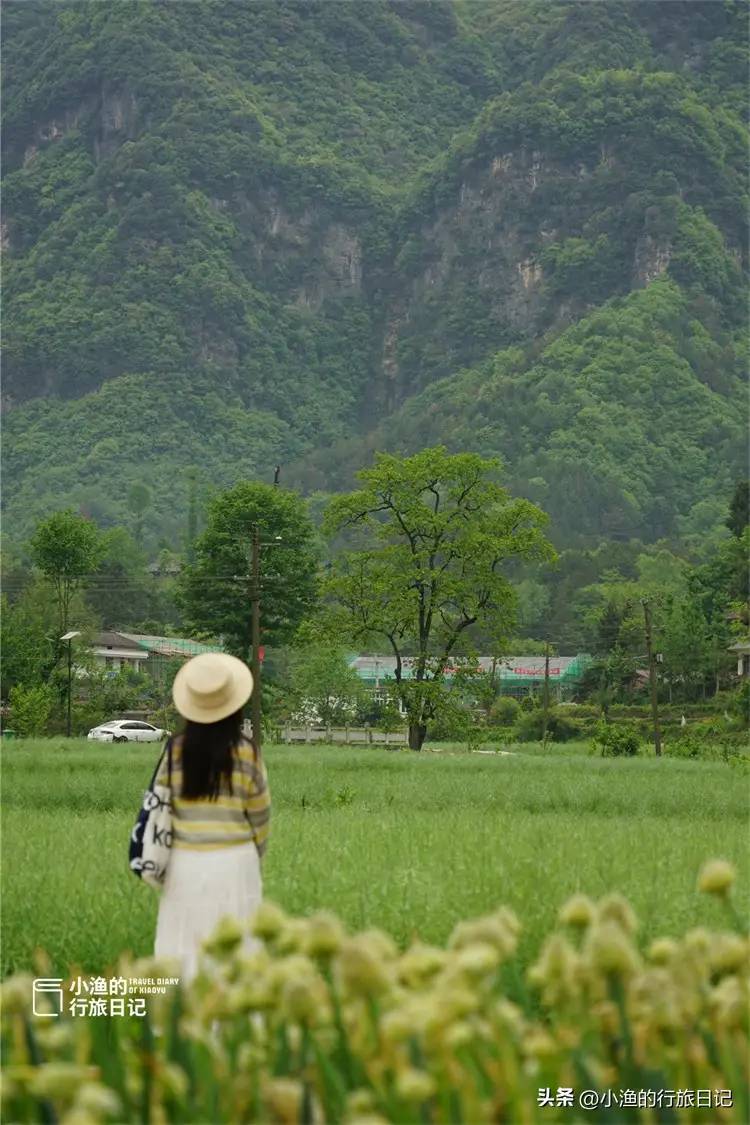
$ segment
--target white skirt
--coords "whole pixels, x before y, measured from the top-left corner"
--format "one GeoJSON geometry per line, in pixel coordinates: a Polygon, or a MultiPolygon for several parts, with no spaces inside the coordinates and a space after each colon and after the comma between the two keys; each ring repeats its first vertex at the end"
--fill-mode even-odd
{"type": "MultiPolygon", "coordinates": [[[[188,983],[197,973],[201,943],[212,935],[221,919],[228,916],[246,924],[260,905],[262,897],[262,883],[259,857],[254,842],[240,845],[202,850],[172,848],[159,907],[154,950],[156,956],[181,961],[181,983],[188,983]]],[[[248,950],[256,949],[259,943],[248,937],[245,944],[248,950]]]]}

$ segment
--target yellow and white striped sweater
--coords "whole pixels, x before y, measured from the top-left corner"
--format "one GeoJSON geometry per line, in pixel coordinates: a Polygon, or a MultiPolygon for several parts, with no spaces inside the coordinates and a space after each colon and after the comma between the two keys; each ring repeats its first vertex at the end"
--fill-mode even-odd
{"type": "MultiPolygon", "coordinates": [[[[172,744],[172,759],[171,772],[173,848],[202,850],[227,847],[254,841],[261,857],[266,849],[270,827],[270,795],[265,767],[251,743],[243,740],[235,750],[231,792],[223,778],[217,799],[186,799],[180,796],[182,781],[181,741],[177,737],[172,744]]],[[[157,784],[168,785],[168,766],[165,754],[156,779],[157,784]]]]}

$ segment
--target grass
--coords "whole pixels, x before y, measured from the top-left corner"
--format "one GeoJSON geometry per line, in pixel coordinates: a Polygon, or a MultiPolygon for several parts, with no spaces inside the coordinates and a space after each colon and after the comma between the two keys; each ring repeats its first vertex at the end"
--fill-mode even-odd
{"type": "MultiPolygon", "coordinates": [[[[382,927],[403,944],[415,933],[427,941],[442,942],[458,920],[508,903],[523,919],[522,961],[533,956],[562,902],[577,889],[596,897],[613,889],[627,895],[640,917],[642,938],[679,933],[693,925],[723,926],[721,906],[694,890],[698,868],[707,857],[724,856],[739,867],[740,906],[748,904],[748,781],[723,763],[644,758],[622,761],[585,756],[578,748],[504,755],[387,753],[383,748],[268,747],[266,753],[274,804],[272,839],[264,874],[266,894],[291,912],[306,913],[322,907],[336,910],[351,928],[382,927]]],[[[151,952],[158,897],[129,873],[126,860],[129,832],[157,752],[155,747],[91,746],[80,740],[25,740],[4,746],[2,848],[2,974],[30,968],[35,947],[45,947],[60,972],[75,964],[88,972],[105,971],[126,948],[139,955],[151,952]]]]}

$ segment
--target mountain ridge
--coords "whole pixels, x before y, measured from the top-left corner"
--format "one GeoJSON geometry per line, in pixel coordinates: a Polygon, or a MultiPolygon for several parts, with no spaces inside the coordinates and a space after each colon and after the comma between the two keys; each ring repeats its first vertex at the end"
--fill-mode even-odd
{"type": "MultiPolygon", "coordinates": [[[[743,126],[736,91],[745,4],[709,5],[677,5],[667,27],[653,5],[541,4],[519,5],[349,4],[338,21],[324,4],[203,5],[190,22],[176,6],[134,4],[109,16],[97,4],[27,5],[7,34],[19,53],[6,78],[6,406],[6,523],[22,538],[35,519],[67,497],[103,523],[123,521],[127,485],[147,479],[155,497],[145,527],[152,543],[177,534],[185,507],[178,481],[194,465],[214,488],[289,463],[288,480],[308,491],[341,487],[377,442],[413,448],[419,433],[447,436],[418,418],[453,380],[489,394],[492,358],[520,348],[529,373],[536,353],[568,362],[554,342],[607,304],[666,281],[698,344],[692,361],[674,344],[661,376],[686,362],[693,381],[712,380],[704,436],[675,423],[705,475],[673,463],[675,511],[656,520],[650,494],[631,506],[620,481],[585,534],[609,535],[615,510],[625,504],[627,533],[657,539],[740,472],[741,446],[725,411],[739,411],[746,258],[743,126]],[[717,432],[723,462],[715,469],[701,451],[717,432]],[[30,83],[27,66],[41,36],[37,79],[30,83]]],[[[517,491],[538,476],[493,407],[495,431],[482,447],[504,456],[517,491]]],[[[550,510],[565,535],[578,535],[579,517],[553,495],[550,510]]],[[[636,420],[633,450],[619,457],[636,478],[645,428],[636,420]]],[[[454,428],[472,443],[471,404],[462,404],[454,428]]],[[[549,460],[548,431],[532,424],[528,441],[549,460]]],[[[569,406],[576,401],[573,368],[562,381],[569,406]]],[[[571,464],[581,459],[576,440],[569,442],[571,464]]]]}

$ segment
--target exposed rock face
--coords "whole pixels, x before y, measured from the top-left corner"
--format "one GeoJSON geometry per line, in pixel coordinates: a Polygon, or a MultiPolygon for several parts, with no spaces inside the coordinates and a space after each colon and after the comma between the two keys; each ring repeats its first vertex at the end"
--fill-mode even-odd
{"type": "Polygon", "coordinates": [[[361,241],[356,232],[333,218],[325,209],[308,207],[293,213],[277,190],[268,190],[251,197],[241,192],[228,200],[212,199],[213,206],[229,213],[241,229],[247,240],[247,247],[262,274],[294,304],[316,312],[327,297],[343,297],[359,294],[362,288],[363,256],[361,241]]]}
{"type": "Polygon", "coordinates": [[[407,312],[402,315],[396,313],[386,322],[383,340],[381,369],[383,376],[383,385],[382,406],[387,411],[392,410],[397,402],[399,371],[398,351],[397,347],[401,326],[410,319],[407,312]]]}
{"type": "Polygon", "coordinates": [[[517,269],[520,275],[524,289],[528,290],[541,282],[542,276],[542,268],[532,257],[517,263],[517,269]]]}
{"type": "Polygon", "coordinates": [[[331,276],[340,283],[342,288],[360,289],[362,280],[362,251],[359,239],[340,224],[332,224],[326,233],[323,243],[323,254],[331,276]]]}
{"type": "Polygon", "coordinates": [[[126,141],[131,140],[136,136],[138,105],[136,95],[127,88],[115,91],[102,90],[98,116],[99,128],[94,142],[94,152],[97,160],[112,153],[126,141]]]}
{"type": "Polygon", "coordinates": [[[672,255],[672,248],[669,243],[661,242],[649,234],[644,234],[639,238],[635,249],[632,284],[635,289],[644,287],[667,271],[672,255]]]}
{"type": "Polygon", "coordinates": [[[473,360],[495,347],[527,337],[537,329],[545,307],[542,266],[537,257],[539,246],[555,237],[555,228],[545,211],[536,205],[535,197],[548,181],[579,181],[580,167],[552,163],[539,150],[521,150],[497,153],[485,167],[468,169],[458,186],[454,204],[443,205],[420,229],[397,290],[386,311],[381,368],[384,380],[394,387],[398,401],[434,378],[473,360]],[[476,332],[467,336],[466,325],[476,319],[476,332]]]}
{"type": "Polygon", "coordinates": [[[27,166],[44,147],[59,141],[79,126],[83,119],[95,110],[96,103],[94,99],[88,99],[75,106],[60,110],[54,117],[46,120],[36,127],[31,138],[24,147],[22,165],[27,166]]]}
{"type": "Polygon", "coordinates": [[[22,162],[24,166],[28,165],[42,148],[60,141],[72,131],[93,120],[96,126],[93,142],[93,154],[97,161],[111,154],[126,141],[134,139],[137,134],[139,105],[135,93],[128,89],[109,90],[104,86],[98,96],[88,97],[75,105],[61,109],[52,117],[39,124],[24,147],[22,162]]]}
{"type": "Polygon", "coordinates": [[[307,267],[304,283],[296,292],[295,303],[313,311],[318,310],[326,298],[356,295],[360,291],[362,283],[362,250],[359,238],[350,230],[338,223],[333,222],[315,231],[312,221],[308,221],[307,242],[303,251],[313,265],[307,267]]]}

